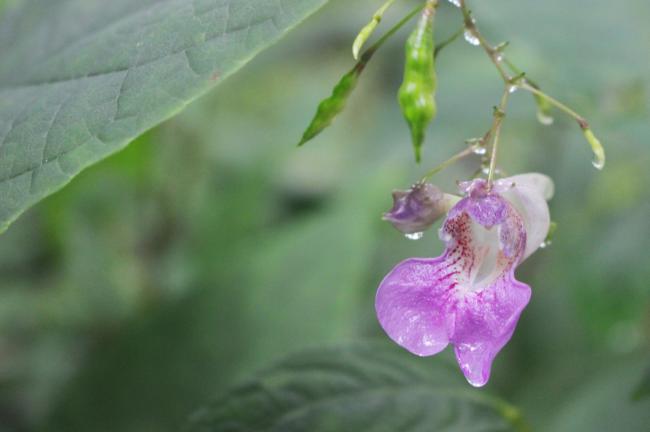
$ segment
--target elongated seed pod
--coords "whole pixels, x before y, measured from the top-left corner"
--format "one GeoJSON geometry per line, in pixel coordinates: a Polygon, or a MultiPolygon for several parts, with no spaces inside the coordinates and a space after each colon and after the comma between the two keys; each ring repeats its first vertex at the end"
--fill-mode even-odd
{"type": "Polygon", "coordinates": [[[331,95],[320,102],[315,115],[307,129],[305,131],[298,145],[301,146],[316,136],[331,124],[336,116],[344,109],[350,95],[357,85],[359,77],[366,63],[358,63],[354,68],[344,75],[334,88],[331,95]]]}
{"type": "Polygon", "coordinates": [[[353,45],[352,50],[354,59],[358,60],[361,49],[368,39],[373,33],[378,25],[381,21],[385,12],[388,10],[395,0],[388,0],[376,11],[372,18],[370,22],[363,27],[355,39],[353,45]]]}
{"type": "Polygon", "coordinates": [[[421,161],[421,149],[427,127],[436,115],[437,108],[435,100],[436,82],[433,29],[434,16],[438,0],[428,0],[416,27],[408,38],[405,48],[406,57],[403,82],[399,90],[398,99],[404,116],[410,128],[416,161],[421,161]]]}

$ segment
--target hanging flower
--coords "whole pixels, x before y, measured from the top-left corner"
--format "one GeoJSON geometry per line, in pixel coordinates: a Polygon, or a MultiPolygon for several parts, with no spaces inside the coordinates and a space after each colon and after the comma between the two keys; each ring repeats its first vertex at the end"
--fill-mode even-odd
{"type": "Polygon", "coordinates": [[[456,197],[443,193],[439,188],[429,183],[417,183],[408,190],[397,190],[393,192],[393,207],[383,215],[383,219],[389,222],[399,231],[406,234],[417,234],[422,232],[429,228],[433,223],[447,213],[457,200],[456,197]]]}
{"type": "Polygon", "coordinates": [[[511,337],[521,313],[530,299],[531,291],[529,286],[515,279],[514,272],[517,266],[540,246],[548,231],[550,220],[546,202],[553,194],[552,180],[542,174],[525,174],[496,181],[489,191],[484,179],[461,183],[461,191],[466,195],[450,211],[440,231],[440,238],[447,244],[444,253],[438,258],[412,258],[399,263],[381,282],[376,295],[376,312],[381,326],[394,341],[416,355],[429,356],[441,352],[449,343],[454,346],[456,358],[467,380],[474,386],[482,386],[488,382],[493,359],[511,337]]]}

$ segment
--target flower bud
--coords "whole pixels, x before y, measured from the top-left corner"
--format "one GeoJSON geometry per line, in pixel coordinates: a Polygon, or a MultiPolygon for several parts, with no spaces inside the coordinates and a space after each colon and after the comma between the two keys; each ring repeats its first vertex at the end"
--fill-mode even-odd
{"type": "Polygon", "coordinates": [[[417,183],[407,191],[397,190],[393,192],[393,206],[388,212],[383,215],[383,219],[391,223],[396,229],[405,234],[413,234],[420,233],[429,228],[435,221],[444,216],[457,200],[452,196],[443,193],[440,189],[433,185],[428,183],[417,183]]]}

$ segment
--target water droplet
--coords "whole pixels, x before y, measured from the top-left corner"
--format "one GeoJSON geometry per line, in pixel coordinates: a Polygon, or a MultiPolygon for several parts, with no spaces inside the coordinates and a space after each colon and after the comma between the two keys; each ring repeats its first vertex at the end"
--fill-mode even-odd
{"type": "Polygon", "coordinates": [[[485,147],[481,146],[477,146],[472,149],[473,153],[477,155],[485,155],[487,151],[487,150],[485,147]]]}
{"type": "Polygon", "coordinates": [[[470,44],[474,46],[476,46],[480,45],[480,42],[478,38],[469,30],[465,30],[464,35],[464,39],[470,44]]]}
{"type": "Polygon", "coordinates": [[[461,6],[460,1],[461,0],[448,0],[451,4],[457,7],[460,7],[461,6]]]}
{"type": "Polygon", "coordinates": [[[422,232],[417,232],[415,233],[406,233],[405,236],[407,239],[414,240],[419,240],[423,237],[424,233],[422,232]]]}
{"type": "Polygon", "coordinates": [[[540,244],[540,248],[544,249],[550,247],[552,245],[552,241],[548,239],[546,240],[545,240],[540,244]]]}
{"type": "Polygon", "coordinates": [[[484,166],[481,168],[481,172],[486,175],[488,175],[490,171],[490,170],[489,166],[484,166]]]}
{"type": "Polygon", "coordinates": [[[540,123],[544,125],[551,125],[554,123],[554,119],[552,116],[545,114],[543,111],[539,110],[537,112],[537,118],[540,123]]]}
{"type": "Polygon", "coordinates": [[[502,62],[504,58],[503,54],[499,53],[497,54],[496,54],[495,58],[497,62],[502,62]]]}
{"type": "Polygon", "coordinates": [[[513,93],[518,90],[518,87],[515,85],[512,85],[508,86],[508,92],[512,94],[513,93]]]}
{"type": "Polygon", "coordinates": [[[601,170],[603,169],[605,164],[604,160],[598,159],[599,158],[595,158],[592,160],[592,164],[596,169],[601,170]]]}

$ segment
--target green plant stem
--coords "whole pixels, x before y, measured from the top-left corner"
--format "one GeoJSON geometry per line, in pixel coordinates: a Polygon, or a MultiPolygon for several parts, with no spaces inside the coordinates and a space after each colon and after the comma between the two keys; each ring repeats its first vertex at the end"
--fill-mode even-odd
{"type": "Polygon", "coordinates": [[[533,85],[527,80],[523,80],[523,81],[516,84],[517,88],[523,89],[536,95],[545,98],[549,103],[557,108],[575,120],[576,120],[580,127],[584,130],[589,128],[589,125],[586,119],[564,104],[540,90],[540,89],[533,85]]]}
{"type": "Polygon", "coordinates": [[[425,175],[421,178],[420,182],[426,182],[431,177],[437,173],[443,170],[454,163],[470,155],[474,152],[477,147],[476,145],[469,147],[462,151],[454,155],[445,161],[439,164],[425,173],[425,175]]]}
{"type": "Polygon", "coordinates": [[[486,40],[480,32],[466,4],[465,0],[460,0],[460,6],[463,16],[465,29],[478,40],[479,44],[483,49],[497,69],[500,75],[506,84],[511,84],[512,78],[503,66],[500,52],[486,40]]]}
{"type": "Polygon", "coordinates": [[[512,85],[544,98],[551,104],[577,121],[581,128],[584,130],[589,128],[588,122],[579,114],[564,104],[540,90],[539,86],[534,82],[526,77],[524,72],[512,62],[506,58],[504,54],[491,45],[483,36],[478,29],[465,0],[460,0],[461,9],[463,14],[466,29],[478,40],[480,45],[487,54],[496,67],[504,82],[508,85],[512,85]],[[511,71],[515,74],[515,77],[511,76],[503,67],[505,63],[511,71]]]}
{"type": "Polygon", "coordinates": [[[435,46],[434,55],[434,57],[437,57],[438,55],[444,48],[452,43],[460,37],[464,32],[464,27],[462,27],[458,30],[447,39],[441,42],[435,46]]]}
{"type": "Polygon", "coordinates": [[[493,138],[491,149],[489,170],[488,175],[488,190],[491,188],[496,169],[496,164],[498,153],[498,148],[502,123],[505,116],[505,112],[510,92],[509,85],[506,85],[499,104],[494,110],[494,118],[492,126],[489,133],[493,138]]]}

